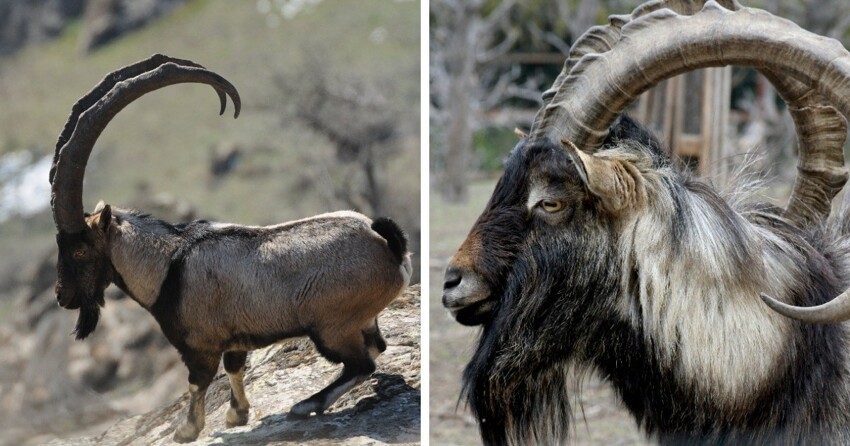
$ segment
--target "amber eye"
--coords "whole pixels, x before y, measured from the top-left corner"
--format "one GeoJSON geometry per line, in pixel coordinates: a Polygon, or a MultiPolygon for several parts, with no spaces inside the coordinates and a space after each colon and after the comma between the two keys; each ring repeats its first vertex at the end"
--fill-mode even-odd
{"type": "Polygon", "coordinates": [[[539,206],[545,211],[549,213],[553,213],[559,211],[563,208],[563,204],[561,201],[548,199],[544,199],[539,202],[539,206]]]}
{"type": "Polygon", "coordinates": [[[73,258],[78,259],[80,259],[86,256],[87,251],[85,248],[81,248],[73,252],[73,258]]]}

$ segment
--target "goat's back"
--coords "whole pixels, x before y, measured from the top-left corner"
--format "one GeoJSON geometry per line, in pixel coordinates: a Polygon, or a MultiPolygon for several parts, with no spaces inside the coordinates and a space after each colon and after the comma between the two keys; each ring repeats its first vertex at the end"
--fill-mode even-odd
{"type": "Polygon", "coordinates": [[[180,299],[180,313],[194,315],[189,319],[198,325],[189,329],[208,339],[211,326],[221,333],[212,337],[228,337],[235,333],[252,333],[271,339],[302,335],[328,327],[366,327],[402,290],[409,278],[384,239],[370,228],[371,220],[360,214],[352,212],[338,212],[268,227],[247,227],[216,224],[210,225],[214,234],[194,248],[185,258],[182,289],[192,291],[180,299]]]}

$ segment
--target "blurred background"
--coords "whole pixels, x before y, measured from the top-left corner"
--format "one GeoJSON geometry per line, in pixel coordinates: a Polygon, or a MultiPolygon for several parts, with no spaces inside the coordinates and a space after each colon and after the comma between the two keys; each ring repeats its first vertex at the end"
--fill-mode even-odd
{"type": "MultiPolygon", "coordinates": [[[[513,128],[527,130],[541,103],[540,94],[550,87],[562,68],[572,42],[593,25],[605,24],[610,14],[630,14],[641,0],[432,0],[430,12],[430,205],[431,209],[430,294],[431,329],[430,374],[430,436],[435,444],[480,444],[475,422],[458,399],[462,370],[473,351],[478,331],[455,323],[439,303],[444,268],[485,205],[500,174],[502,162],[517,141],[513,128]]],[[[771,84],[754,70],[736,67],[703,70],[674,78],[647,92],[627,111],[657,132],[672,153],[686,166],[721,187],[725,186],[732,170],[754,151],[753,169],[766,177],[765,198],[783,206],[797,169],[794,124],[771,84]]],[[[607,385],[596,376],[581,384],[582,393],[575,402],[575,439],[578,444],[640,444],[646,441],[607,385]]],[[[791,20],[807,30],[840,40],[846,48],[850,42],[850,3],[842,0],[742,0],[744,6],[761,8],[791,20]]]]}
{"type": "MultiPolygon", "coordinates": [[[[202,219],[266,225],[339,209],[354,209],[371,216],[390,215],[409,233],[413,253],[420,252],[419,3],[407,0],[361,0],[355,4],[339,0],[259,0],[235,2],[220,0],[0,0],[0,229],[0,440],[0,444],[29,444],[99,432],[119,418],[148,411],[185,393],[187,372],[153,320],[144,310],[111,286],[99,327],[86,342],[74,342],[71,334],[77,313],[58,309],[53,292],[56,252],[47,178],[56,139],[74,103],[110,71],[159,52],[196,61],[226,77],[240,90],[243,106],[241,117],[233,121],[231,103],[225,116],[218,116],[218,100],[208,86],[180,85],[144,96],[120,113],[103,133],[89,161],[84,194],[85,209],[92,209],[99,199],[121,207],[137,208],[173,222],[202,219]]],[[[419,258],[414,269],[418,283],[419,258]]]]}

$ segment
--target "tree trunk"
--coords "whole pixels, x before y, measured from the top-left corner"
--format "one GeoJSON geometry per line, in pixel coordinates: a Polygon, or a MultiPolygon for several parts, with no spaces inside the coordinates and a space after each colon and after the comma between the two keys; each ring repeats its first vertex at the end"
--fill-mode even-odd
{"type": "Polygon", "coordinates": [[[464,201],[467,197],[467,188],[469,179],[470,161],[472,157],[472,127],[473,114],[472,103],[475,85],[474,79],[475,59],[475,28],[476,12],[467,7],[459,9],[453,41],[448,50],[447,64],[452,75],[449,79],[449,89],[448,107],[450,119],[448,125],[446,141],[447,146],[445,162],[445,169],[440,189],[446,199],[452,202],[464,201]]]}

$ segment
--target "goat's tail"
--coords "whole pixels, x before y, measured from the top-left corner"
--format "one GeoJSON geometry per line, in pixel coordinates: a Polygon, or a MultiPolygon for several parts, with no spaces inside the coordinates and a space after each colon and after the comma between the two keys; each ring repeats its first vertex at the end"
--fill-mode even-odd
{"type": "Polygon", "coordinates": [[[372,222],[371,228],[386,240],[389,248],[400,264],[404,261],[407,251],[408,240],[406,235],[402,229],[391,219],[386,217],[379,217],[372,222]]]}

